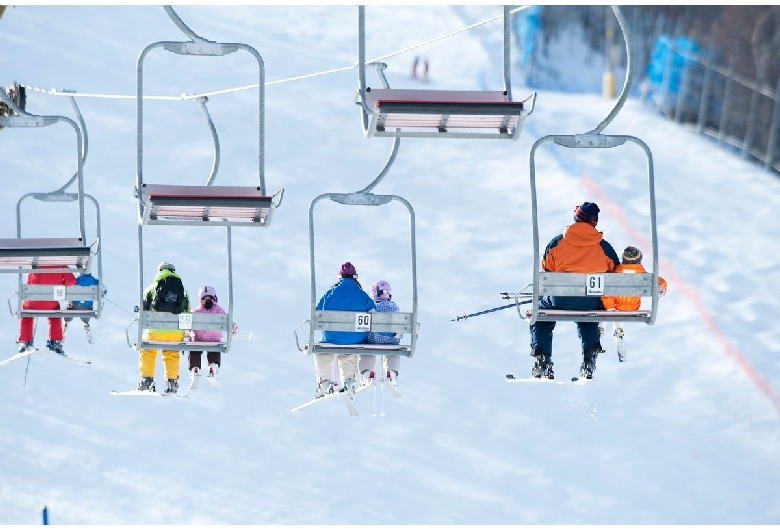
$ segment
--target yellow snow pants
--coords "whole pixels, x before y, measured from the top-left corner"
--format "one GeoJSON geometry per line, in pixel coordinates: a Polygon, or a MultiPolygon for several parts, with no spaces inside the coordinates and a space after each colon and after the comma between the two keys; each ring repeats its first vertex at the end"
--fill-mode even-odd
{"type": "MultiPolygon", "coordinates": [[[[179,379],[179,364],[180,350],[166,350],[162,349],[162,355],[164,370],[164,375],[165,379],[179,379]]],[[[141,377],[154,377],[157,350],[147,349],[139,349],[139,368],[141,377]]],[[[175,342],[181,342],[184,337],[184,330],[144,330],[144,340],[149,340],[175,342]]]]}

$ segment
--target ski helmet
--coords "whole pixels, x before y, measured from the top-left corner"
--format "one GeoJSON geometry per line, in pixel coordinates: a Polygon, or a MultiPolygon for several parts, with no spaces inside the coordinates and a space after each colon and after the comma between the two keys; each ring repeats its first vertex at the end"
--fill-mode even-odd
{"type": "Polygon", "coordinates": [[[371,294],[374,301],[385,300],[390,300],[392,296],[392,291],[391,287],[389,283],[385,281],[378,281],[371,286],[371,294]]]}
{"type": "Polygon", "coordinates": [[[166,262],[161,262],[158,267],[158,271],[166,270],[170,270],[171,272],[175,272],[175,268],[173,264],[166,262]]]}
{"type": "Polygon", "coordinates": [[[216,292],[214,288],[210,286],[203,286],[199,291],[199,300],[201,300],[207,296],[211,296],[216,303],[218,301],[216,292]]]}

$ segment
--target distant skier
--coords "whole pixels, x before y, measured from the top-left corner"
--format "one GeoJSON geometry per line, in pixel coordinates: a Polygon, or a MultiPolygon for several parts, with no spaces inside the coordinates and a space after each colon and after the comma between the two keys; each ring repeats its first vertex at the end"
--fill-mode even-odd
{"type": "MultiPolygon", "coordinates": [[[[612,272],[619,264],[619,259],[613,247],[603,238],[603,234],[596,230],[600,210],[596,203],[585,202],[574,209],[574,223],[567,226],[562,233],[554,237],[545,248],[541,264],[544,271],[555,272],[591,273],[612,272]]],[[[530,325],[531,345],[531,356],[537,359],[532,369],[533,377],[554,379],[553,364],[551,360],[555,321],[543,321],[530,325]]],[[[580,377],[592,379],[598,354],[603,352],[600,341],[599,326],[597,322],[576,322],[579,337],[581,341],[583,361],[580,367],[580,377]]],[[[583,296],[546,296],[539,301],[539,307],[545,309],[584,310],[602,310],[603,306],[600,298],[583,296]]]]}
{"type": "MultiPolygon", "coordinates": [[[[225,310],[218,304],[218,298],[215,289],[210,286],[205,286],[199,290],[199,307],[192,312],[195,313],[226,314],[225,310]]],[[[199,342],[223,342],[224,338],[222,330],[198,330],[192,329],[189,335],[191,340],[199,342]]],[[[202,351],[190,351],[188,355],[189,368],[191,376],[190,390],[196,389],[197,381],[201,368],[202,351]]],[[[221,351],[207,351],[208,372],[206,377],[217,377],[219,368],[221,364],[221,351]]],[[[238,326],[232,322],[231,333],[234,337],[238,332],[238,326]]]]}
{"type": "MultiPolygon", "coordinates": [[[[371,286],[371,296],[375,303],[377,312],[398,312],[399,308],[392,298],[392,290],[390,284],[385,281],[378,281],[371,286]]],[[[359,368],[361,375],[361,385],[369,384],[375,380],[375,367],[376,355],[364,355],[359,357],[359,368]]],[[[400,367],[400,355],[383,355],[383,369],[387,381],[396,386],[400,367]]],[[[388,332],[368,332],[365,342],[371,344],[389,344],[398,345],[404,334],[388,332]]]]}
{"type": "MultiPolygon", "coordinates": [[[[622,262],[614,270],[615,273],[645,273],[647,272],[641,263],[643,258],[642,252],[638,248],[631,246],[627,246],[622,253],[622,262]]],[[[619,311],[635,311],[640,309],[641,303],[641,297],[635,296],[603,296],[602,302],[606,310],[619,311]]],[[[625,361],[624,338],[624,331],[622,322],[613,322],[613,336],[615,340],[619,361],[625,361]]],[[[667,288],[667,283],[665,279],[659,276],[658,279],[658,293],[661,298],[666,294],[667,288]]]]}

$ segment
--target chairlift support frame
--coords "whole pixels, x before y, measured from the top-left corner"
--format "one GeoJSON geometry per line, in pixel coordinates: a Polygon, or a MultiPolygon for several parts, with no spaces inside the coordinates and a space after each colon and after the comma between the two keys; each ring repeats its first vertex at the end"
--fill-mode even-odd
{"type": "Polygon", "coordinates": [[[310,275],[311,279],[310,291],[311,297],[310,318],[299,324],[294,333],[298,350],[310,354],[397,355],[412,357],[415,352],[419,327],[417,301],[415,220],[414,210],[409,202],[397,195],[378,195],[362,191],[355,193],[326,193],[315,198],[309,208],[310,275]],[[370,331],[402,333],[410,339],[410,344],[389,345],[385,344],[367,344],[341,345],[319,342],[315,337],[315,333],[327,330],[336,331],[356,331],[357,317],[366,313],[354,311],[316,310],[318,300],[316,282],[315,258],[314,210],[317,203],[325,199],[329,199],[334,202],[347,205],[380,206],[395,201],[402,203],[406,208],[410,217],[410,240],[412,295],[412,312],[397,312],[393,313],[371,312],[370,331]],[[301,345],[298,330],[309,323],[309,333],[307,347],[301,345]]]}
{"type": "Polygon", "coordinates": [[[178,16],[170,6],[164,6],[169,18],[192,40],[184,41],[158,41],[144,47],[137,60],[137,175],[135,195],[138,200],[138,247],[139,301],[138,316],[126,328],[127,343],[131,348],[144,349],[172,348],[187,351],[229,351],[232,341],[231,328],[233,320],[232,226],[269,227],[271,222],[273,210],[280,205],[283,197],[283,189],[271,196],[266,193],[264,170],[265,68],[262,56],[251,46],[241,43],[220,43],[207,40],[195,34],[178,16]],[[256,186],[213,186],[220,160],[220,147],[216,129],[206,107],[207,98],[203,97],[197,99],[211,133],[214,144],[214,161],[206,186],[145,184],[143,174],[143,63],[150,52],[159,48],[178,55],[189,56],[222,56],[242,50],[252,54],[258,65],[258,181],[256,186]],[[145,225],[224,226],[226,230],[228,292],[228,305],[226,314],[188,313],[178,315],[159,313],[143,310],[144,275],[143,230],[145,225]],[[144,338],[145,329],[177,329],[222,330],[228,339],[217,343],[184,340],[180,342],[162,342],[144,338]],[[130,328],[137,322],[137,340],[133,343],[130,337],[130,328]]]}
{"type": "Polygon", "coordinates": [[[83,168],[87,150],[86,126],[74,98],[70,98],[79,120],[78,124],[71,119],[63,116],[43,116],[31,114],[21,108],[6,94],[4,89],[0,89],[0,98],[16,115],[0,118],[0,127],[46,127],[62,121],[72,126],[76,134],[77,154],[77,171],[61,189],[46,193],[29,193],[20,198],[16,206],[17,235],[16,239],[0,239],[0,273],[13,273],[18,275],[18,290],[8,298],[9,310],[14,317],[60,317],[71,316],[99,318],[102,308],[102,258],[99,249],[101,238],[99,205],[93,196],[84,193],[83,168]],[[79,218],[79,238],[22,238],[21,203],[30,198],[44,202],[78,202],[79,218]],[[98,263],[98,284],[89,287],[77,286],[27,285],[24,280],[24,273],[47,272],[91,273],[95,255],[98,263]],[[93,310],[35,310],[22,308],[25,300],[93,301],[93,310]],[[85,213],[84,199],[89,199],[95,208],[96,224],[96,240],[90,245],[86,245],[85,213]],[[75,181],[77,185],[77,193],[69,193],[65,191],[75,181]],[[15,313],[11,300],[14,296],[18,296],[15,313]]]}
{"type": "Polygon", "coordinates": [[[655,322],[658,310],[658,248],[653,157],[649,148],[642,140],[630,135],[607,135],[601,133],[618,113],[629,94],[633,78],[633,50],[630,32],[618,6],[611,7],[624,33],[628,59],[626,82],[616,105],[606,119],[593,130],[584,134],[566,135],[549,135],[541,138],[534,143],[530,151],[530,181],[534,254],[533,301],[545,296],[629,296],[652,297],[651,310],[624,311],[589,310],[585,311],[542,309],[535,303],[531,304],[532,310],[524,311],[517,305],[518,314],[530,324],[543,321],[604,322],[642,322],[651,325],[655,322]],[[548,142],[572,149],[609,149],[632,143],[640,146],[647,159],[647,182],[649,198],[653,268],[652,272],[641,274],[608,273],[586,274],[563,272],[547,272],[541,270],[540,245],[537,209],[536,169],[535,158],[538,147],[548,142]],[[602,282],[601,289],[589,290],[590,282],[594,278],[602,282]]]}
{"type": "Polygon", "coordinates": [[[510,6],[503,6],[503,53],[504,87],[503,91],[471,91],[404,89],[391,89],[383,71],[388,66],[383,63],[370,63],[376,69],[384,88],[371,88],[366,84],[365,31],[365,6],[358,7],[359,45],[358,69],[359,83],[355,102],[360,106],[363,133],[367,137],[421,137],[503,139],[516,140],[520,135],[525,119],[534,111],[536,92],[523,101],[513,102],[511,84],[511,65],[510,6]]]}

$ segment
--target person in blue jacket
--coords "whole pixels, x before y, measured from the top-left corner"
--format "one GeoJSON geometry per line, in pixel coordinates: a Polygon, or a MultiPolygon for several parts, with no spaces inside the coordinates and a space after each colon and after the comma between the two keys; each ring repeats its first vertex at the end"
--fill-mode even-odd
{"type": "MultiPolygon", "coordinates": [[[[356,269],[352,263],[346,262],[341,265],[338,273],[339,279],[321,298],[316,306],[316,310],[375,311],[375,303],[363,289],[357,279],[358,275],[356,269]]],[[[321,397],[334,391],[334,384],[332,380],[334,356],[329,354],[314,354],[317,382],[316,397],[321,397]]],[[[357,355],[345,354],[335,355],[338,361],[342,383],[342,391],[353,392],[357,373],[357,355]]],[[[328,331],[324,330],[320,342],[338,344],[359,344],[364,342],[368,332],[328,331]]]]}
{"type": "MultiPolygon", "coordinates": [[[[81,273],[76,279],[75,284],[81,286],[88,286],[97,285],[99,282],[91,273],[81,273]]],[[[93,300],[86,300],[84,301],[72,301],[68,303],[67,308],[69,310],[93,310],[93,300]]],[[[84,315],[81,319],[86,329],[89,329],[89,317],[84,315]]],[[[73,318],[74,317],[64,317],[65,329],[73,318]]]]}

